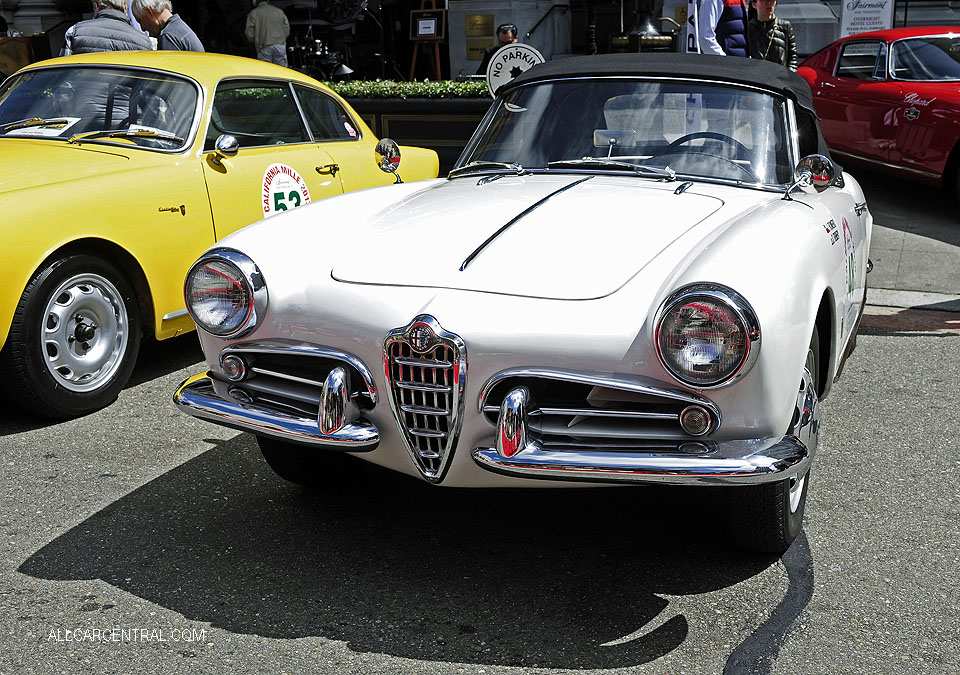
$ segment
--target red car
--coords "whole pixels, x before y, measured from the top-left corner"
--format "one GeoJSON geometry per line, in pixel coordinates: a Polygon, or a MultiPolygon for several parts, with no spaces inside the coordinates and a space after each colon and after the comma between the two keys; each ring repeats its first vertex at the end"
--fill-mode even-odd
{"type": "Polygon", "coordinates": [[[858,34],[842,38],[803,61],[797,71],[810,85],[826,142],[836,158],[899,174],[916,181],[960,191],[960,146],[960,27],[925,26],[892,29],[858,34]]]}

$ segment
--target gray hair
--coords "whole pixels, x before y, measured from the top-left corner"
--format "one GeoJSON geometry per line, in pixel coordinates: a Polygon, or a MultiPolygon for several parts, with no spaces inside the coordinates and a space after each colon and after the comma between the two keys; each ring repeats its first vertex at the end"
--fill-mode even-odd
{"type": "Polygon", "coordinates": [[[127,0],[94,0],[95,5],[100,8],[113,9],[121,12],[126,13],[128,7],[127,0]]]}
{"type": "Polygon", "coordinates": [[[156,13],[160,13],[165,10],[173,11],[170,0],[132,0],[132,11],[135,16],[141,16],[145,14],[145,10],[150,10],[156,13]]]}

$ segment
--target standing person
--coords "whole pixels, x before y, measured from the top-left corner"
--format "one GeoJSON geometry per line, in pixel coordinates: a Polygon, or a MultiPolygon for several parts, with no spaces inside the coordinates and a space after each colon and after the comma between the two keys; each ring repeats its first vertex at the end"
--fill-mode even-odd
{"type": "Polygon", "coordinates": [[[170,0],[133,0],[132,5],[133,14],[140,25],[148,31],[150,35],[157,38],[157,49],[162,50],[191,51],[201,52],[205,51],[201,42],[193,30],[178,15],[173,13],[170,0]]]}
{"type": "Polygon", "coordinates": [[[701,0],[698,12],[697,27],[698,40],[701,53],[723,56],[736,56],[749,57],[749,47],[748,32],[749,12],[746,0],[701,0]]]}
{"type": "Polygon", "coordinates": [[[93,0],[94,18],[79,22],[67,29],[65,36],[65,44],[60,52],[60,56],[83,53],[130,50],[153,50],[153,44],[145,34],[131,26],[127,17],[127,0],[93,0]]]}
{"type": "Polygon", "coordinates": [[[751,3],[756,11],[756,16],[750,19],[749,30],[751,58],[771,61],[779,63],[790,70],[796,72],[798,65],[798,56],[795,33],[791,23],[775,16],[774,11],[778,0],[755,0],[751,3]]]}
{"type": "Polygon", "coordinates": [[[246,20],[245,33],[246,40],[254,45],[258,59],[281,65],[287,67],[286,40],[290,32],[289,23],[285,14],[282,10],[271,5],[269,0],[252,0],[255,6],[248,15],[246,20]]]}
{"type": "Polygon", "coordinates": [[[518,42],[518,30],[515,24],[509,23],[499,25],[496,32],[497,34],[498,44],[485,50],[484,56],[477,70],[477,75],[486,75],[490,60],[496,51],[505,46],[518,42]]]}

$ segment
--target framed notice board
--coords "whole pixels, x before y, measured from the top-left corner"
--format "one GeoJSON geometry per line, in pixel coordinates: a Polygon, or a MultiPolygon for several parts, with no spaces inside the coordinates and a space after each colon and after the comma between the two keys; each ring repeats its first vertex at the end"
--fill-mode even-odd
{"type": "Polygon", "coordinates": [[[410,29],[410,40],[441,40],[445,39],[446,9],[431,9],[429,10],[411,10],[410,29]]]}

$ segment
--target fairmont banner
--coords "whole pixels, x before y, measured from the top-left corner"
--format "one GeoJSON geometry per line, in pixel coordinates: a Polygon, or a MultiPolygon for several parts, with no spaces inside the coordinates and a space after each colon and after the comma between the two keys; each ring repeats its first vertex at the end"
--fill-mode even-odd
{"type": "Polygon", "coordinates": [[[891,28],[893,24],[895,0],[844,0],[842,4],[840,38],[864,32],[891,28]]]}

